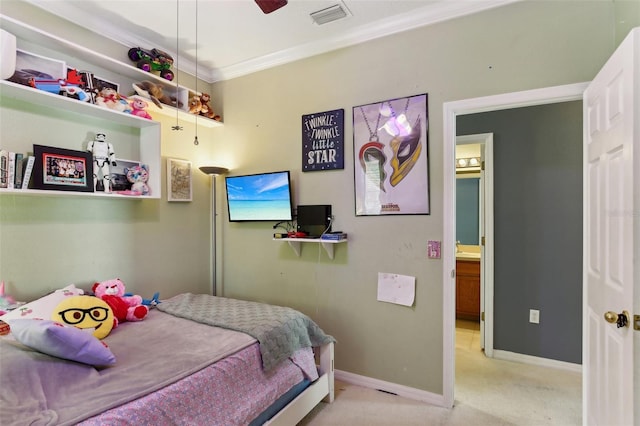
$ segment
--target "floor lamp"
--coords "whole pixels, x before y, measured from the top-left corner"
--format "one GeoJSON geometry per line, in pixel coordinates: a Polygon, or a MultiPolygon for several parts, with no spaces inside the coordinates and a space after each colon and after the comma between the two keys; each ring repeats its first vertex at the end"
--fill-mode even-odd
{"type": "Polygon", "coordinates": [[[210,290],[212,295],[216,296],[216,274],[217,252],[216,218],[217,214],[216,205],[216,176],[226,174],[229,170],[226,168],[214,166],[203,166],[199,168],[202,172],[211,176],[211,209],[210,213],[211,219],[211,257],[210,261],[211,277],[211,288],[210,290]]]}

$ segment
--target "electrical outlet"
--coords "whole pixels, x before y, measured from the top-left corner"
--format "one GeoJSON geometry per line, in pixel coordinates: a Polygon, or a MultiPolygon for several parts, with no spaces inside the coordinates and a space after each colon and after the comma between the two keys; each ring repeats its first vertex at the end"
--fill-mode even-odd
{"type": "Polygon", "coordinates": [[[532,323],[538,324],[540,319],[540,314],[539,310],[530,309],[529,322],[532,323]]]}

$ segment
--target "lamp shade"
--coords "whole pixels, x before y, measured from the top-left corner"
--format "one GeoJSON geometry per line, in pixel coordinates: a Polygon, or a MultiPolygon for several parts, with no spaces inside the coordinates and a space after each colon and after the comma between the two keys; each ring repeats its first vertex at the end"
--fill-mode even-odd
{"type": "Polygon", "coordinates": [[[199,167],[199,170],[206,174],[211,175],[220,175],[228,173],[229,170],[227,168],[215,166],[201,166],[203,167],[199,167]]]}

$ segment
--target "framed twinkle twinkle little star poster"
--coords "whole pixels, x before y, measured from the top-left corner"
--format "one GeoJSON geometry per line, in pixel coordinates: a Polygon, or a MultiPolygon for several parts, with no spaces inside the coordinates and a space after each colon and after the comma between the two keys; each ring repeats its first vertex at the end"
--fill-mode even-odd
{"type": "Polygon", "coordinates": [[[332,170],[344,168],[344,109],[338,109],[336,110],[328,111],[310,114],[302,116],[302,172],[332,170]]]}

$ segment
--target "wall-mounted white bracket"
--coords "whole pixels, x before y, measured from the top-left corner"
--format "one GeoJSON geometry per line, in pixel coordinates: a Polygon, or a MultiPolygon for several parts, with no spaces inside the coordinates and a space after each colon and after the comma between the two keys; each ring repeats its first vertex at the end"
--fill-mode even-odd
{"type": "Polygon", "coordinates": [[[293,250],[295,252],[296,256],[300,257],[302,248],[301,243],[320,243],[324,249],[330,259],[334,260],[334,248],[335,244],[343,243],[347,242],[347,239],[339,240],[327,240],[319,239],[291,238],[274,238],[275,241],[286,241],[293,250]]]}

